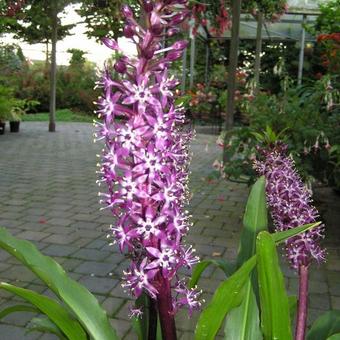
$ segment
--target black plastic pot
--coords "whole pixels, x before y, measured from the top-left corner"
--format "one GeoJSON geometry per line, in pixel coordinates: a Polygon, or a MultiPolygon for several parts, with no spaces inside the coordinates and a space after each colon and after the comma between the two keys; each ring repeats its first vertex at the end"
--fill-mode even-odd
{"type": "Polygon", "coordinates": [[[20,121],[11,121],[9,122],[10,126],[10,132],[14,132],[15,133],[19,132],[20,121]]]}
{"type": "Polygon", "coordinates": [[[3,135],[5,132],[5,122],[0,122],[0,135],[3,135]]]}

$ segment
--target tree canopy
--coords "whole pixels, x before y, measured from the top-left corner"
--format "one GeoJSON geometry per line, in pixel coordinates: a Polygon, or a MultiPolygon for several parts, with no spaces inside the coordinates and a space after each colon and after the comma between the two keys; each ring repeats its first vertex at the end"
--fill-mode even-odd
{"type": "Polygon", "coordinates": [[[138,8],[138,0],[82,0],[80,9],[76,12],[83,18],[87,30],[86,33],[89,38],[94,38],[98,41],[105,37],[117,38],[121,33],[122,29],[123,17],[121,11],[122,4],[128,4],[135,9],[138,8]]]}
{"type": "MultiPolygon", "coordinates": [[[[11,21],[7,26],[7,31],[14,33],[14,37],[25,41],[31,44],[38,43],[49,43],[52,35],[52,2],[47,0],[32,0],[26,1],[26,5],[19,13],[15,14],[15,21],[11,21]]],[[[57,22],[58,26],[58,31],[57,39],[61,40],[70,34],[70,30],[75,26],[74,24],[62,25],[59,17],[57,22]]],[[[73,2],[72,0],[57,0],[57,10],[58,14],[63,13],[67,5],[73,2]]]]}

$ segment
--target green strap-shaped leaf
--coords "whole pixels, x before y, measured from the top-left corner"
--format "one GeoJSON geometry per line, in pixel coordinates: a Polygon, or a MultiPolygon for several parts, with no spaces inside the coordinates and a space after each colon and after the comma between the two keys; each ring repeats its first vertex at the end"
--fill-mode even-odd
{"type": "Polygon", "coordinates": [[[263,231],[258,236],[256,246],[258,260],[257,265],[258,278],[261,312],[261,325],[263,334],[265,339],[289,340],[292,339],[290,316],[289,303],[285,288],[283,275],[280,269],[275,243],[269,232],[263,231]]]}
{"type": "Polygon", "coordinates": [[[140,318],[132,317],[131,320],[132,326],[138,338],[138,340],[145,340],[147,339],[145,333],[143,331],[142,320],[140,318]]]}
{"type": "Polygon", "coordinates": [[[327,338],[327,340],[340,340],[340,333],[336,333],[338,334],[335,334],[327,338]]]}
{"type": "Polygon", "coordinates": [[[46,296],[37,293],[31,290],[14,286],[10,284],[2,282],[0,284],[0,288],[12,293],[24,299],[29,302],[33,305],[49,318],[70,340],[86,340],[87,338],[86,334],[81,326],[78,321],[74,320],[68,312],[58,303],[54,300],[46,296]]]}
{"type": "MultiPolygon", "coordinates": [[[[268,224],[266,200],[265,187],[265,177],[260,177],[252,188],[247,203],[243,220],[244,227],[241,235],[241,239],[237,262],[238,267],[256,253],[256,239],[257,235],[260,231],[267,230],[268,224]]],[[[245,292],[244,299],[239,307],[233,309],[229,314],[226,321],[225,330],[225,339],[232,340],[257,340],[262,338],[259,322],[259,312],[254,288],[257,286],[255,269],[252,276],[245,285],[245,292]]]]}
{"type": "Polygon", "coordinates": [[[226,277],[232,275],[232,274],[235,270],[235,266],[226,262],[225,260],[221,259],[214,260],[210,259],[212,260],[204,260],[200,262],[194,267],[189,285],[190,289],[196,286],[201,276],[204,271],[208,266],[213,265],[220,269],[225,273],[226,277]]]}
{"type": "Polygon", "coordinates": [[[247,203],[243,220],[243,230],[241,236],[240,246],[237,259],[237,267],[239,267],[246,261],[254,255],[256,250],[256,236],[260,231],[267,230],[268,226],[267,209],[266,203],[265,184],[265,177],[261,176],[253,186],[250,193],[247,203]]]}
{"type": "Polygon", "coordinates": [[[220,284],[215,293],[212,300],[202,312],[198,321],[195,332],[195,340],[213,340],[222,324],[223,321],[229,311],[237,306],[242,302],[243,296],[243,289],[248,279],[251,272],[255,266],[256,262],[256,256],[254,256],[250,259],[228,279],[220,284]]]}
{"type": "Polygon", "coordinates": [[[56,325],[47,318],[33,318],[30,322],[27,327],[27,333],[38,331],[37,332],[49,333],[54,334],[59,337],[60,340],[67,340],[67,339],[56,325]]]}
{"type": "Polygon", "coordinates": [[[224,337],[225,340],[255,340],[262,339],[262,334],[260,329],[259,312],[255,294],[253,290],[253,286],[250,277],[246,284],[244,289],[245,293],[241,305],[231,310],[227,317],[225,326],[224,337]]]}
{"type": "Polygon", "coordinates": [[[290,238],[309,230],[317,227],[322,223],[320,222],[315,222],[317,223],[313,223],[300,226],[284,231],[278,232],[271,234],[273,239],[276,244],[279,244],[284,242],[290,238]]]}
{"type": "Polygon", "coordinates": [[[13,313],[16,312],[28,312],[39,313],[39,310],[36,308],[30,305],[25,305],[20,304],[12,306],[11,306],[4,309],[0,312],[0,320],[8,315],[13,313]]]}
{"type": "Polygon", "coordinates": [[[69,277],[61,266],[50,257],[42,255],[38,249],[30,242],[25,240],[19,240],[10,235],[5,228],[0,228],[0,247],[8,252],[15,257],[34,273],[67,305],[94,340],[113,340],[118,339],[115,331],[111,325],[105,311],[102,309],[97,300],[86,288],[69,277]]]}
{"type": "Polygon", "coordinates": [[[340,332],[340,310],[333,310],[325,313],[318,318],[313,324],[307,335],[307,340],[323,340],[336,334],[340,332]]]}

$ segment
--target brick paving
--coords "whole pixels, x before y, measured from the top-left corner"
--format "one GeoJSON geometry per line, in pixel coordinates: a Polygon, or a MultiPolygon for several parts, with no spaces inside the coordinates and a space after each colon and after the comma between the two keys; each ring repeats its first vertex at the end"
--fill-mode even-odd
{"type": "MultiPolygon", "coordinates": [[[[127,264],[116,248],[107,246],[106,231],[112,220],[108,212],[99,211],[96,180],[96,155],[102,146],[92,142],[92,125],[81,123],[59,123],[56,134],[47,133],[47,123],[28,123],[22,123],[20,133],[0,135],[0,225],[8,228],[11,233],[34,242],[44,254],[52,256],[76,279],[92,291],[107,311],[121,338],[136,339],[127,319],[129,299],[119,285],[120,274],[127,264]]],[[[211,171],[211,165],[221,151],[215,145],[215,136],[198,134],[192,146],[193,155],[190,186],[193,195],[189,209],[193,216],[194,227],[190,231],[188,241],[194,244],[199,255],[204,258],[216,258],[235,259],[241,226],[241,218],[247,197],[248,190],[246,186],[229,182],[206,179],[211,171]]],[[[329,254],[327,264],[311,271],[310,292],[310,322],[328,308],[340,308],[340,233],[337,224],[340,219],[339,198],[326,189],[322,189],[320,195],[330,208],[324,210],[324,216],[331,224],[326,242],[329,254]]],[[[47,294],[51,294],[33,275],[5,252],[0,250],[0,279],[47,294]]],[[[24,327],[29,321],[33,314],[16,313],[3,319],[0,325],[0,340],[38,339],[55,339],[55,337],[38,333],[25,333],[24,327]]],[[[204,273],[201,284],[206,300],[210,298],[223,276],[217,269],[211,268],[204,273]]],[[[184,312],[180,312],[177,317],[180,340],[193,339],[193,331],[197,316],[189,320],[184,312]]],[[[297,285],[296,275],[283,264],[289,292],[295,294],[297,285]]],[[[0,309],[16,301],[8,293],[0,291],[0,309]]]]}

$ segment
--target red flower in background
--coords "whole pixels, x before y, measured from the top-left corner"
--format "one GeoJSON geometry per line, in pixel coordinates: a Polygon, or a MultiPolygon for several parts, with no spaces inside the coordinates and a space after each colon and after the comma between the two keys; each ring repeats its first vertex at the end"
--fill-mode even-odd
{"type": "Polygon", "coordinates": [[[21,10],[21,9],[25,4],[26,0],[19,0],[15,1],[11,1],[7,2],[7,5],[4,10],[4,13],[1,13],[1,16],[13,17],[17,12],[21,10]]]}
{"type": "Polygon", "coordinates": [[[317,41],[322,47],[324,52],[321,55],[321,60],[322,66],[326,68],[332,72],[338,72],[340,65],[340,31],[335,33],[325,34],[319,34],[317,37],[317,41]]]}

